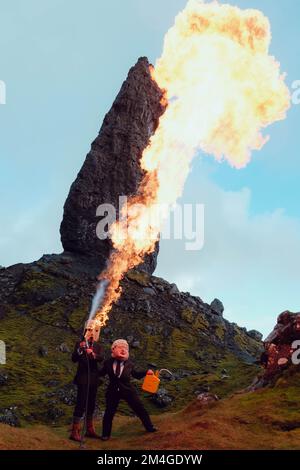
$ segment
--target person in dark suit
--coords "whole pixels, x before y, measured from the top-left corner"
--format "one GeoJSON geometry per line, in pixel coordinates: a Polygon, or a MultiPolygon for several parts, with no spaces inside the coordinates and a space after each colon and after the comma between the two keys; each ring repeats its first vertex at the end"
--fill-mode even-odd
{"type": "Polygon", "coordinates": [[[93,416],[95,408],[97,390],[99,383],[98,364],[102,362],[104,358],[104,354],[102,346],[98,342],[100,329],[90,320],[86,325],[83,340],[76,342],[72,356],[72,361],[78,364],[77,371],[73,383],[77,385],[77,396],[76,403],[73,415],[73,424],[70,439],[77,441],[81,441],[81,434],[80,423],[82,418],[86,413],[86,437],[100,438],[95,431],[93,420],[93,416]]]}
{"type": "Polygon", "coordinates": [[[147,432],[155,432],[157,430],[152,423],[149,415],[138,396],[134,387],[130,382],[131,377],[138,379],[142,378],[147,374],[153,374],[152,370],[137,371],[134,367],[133,363],[129,358],[129,347],[127,341],[123,339],[117,339],[112,345],[112,357],[104,362],[103,366],[99,372],[100,376],[108,375],[109,379],[109,384],[106,393],[106,407],[103,421],[102,440],[109,440],[111,433],[113,419],[118,407],[120,400],[125,400],[130,407],[140,419],[147,432]]]}

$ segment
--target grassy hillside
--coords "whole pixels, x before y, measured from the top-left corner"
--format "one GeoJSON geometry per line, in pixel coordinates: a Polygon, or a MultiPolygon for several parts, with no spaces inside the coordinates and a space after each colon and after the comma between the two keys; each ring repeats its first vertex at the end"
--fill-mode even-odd
{"type": "MultiPolygon", "coordinates": [[[[0,339],[5,341],[7,348],[7,364],[0,367],[0,421],[17,425],[25,425],[29,423],[62,424],[70,422],[75,400],[75,387],[71,384],[77,366],[71,362],[71,352],[80,334],[89,309],[91,298],[95,290],[95,276],[80,272],[71,259],[57,255],[51,255],[29,265],[18,265],[0,271],[0,286],[4,301],[0,309],[0,339]]],[[[175,290],[166,280],[132,270],[122,282],[123,294],[118,304],[113,307],[107,327],[101,331],[101,342],[109,356],[111,342],[118,337],[126,337],[131,346],[131,354],[139,367],[168,368],[174,373],[173,377],[163,379],[162,384],[167,399],[162,408],[147,395],[142,396],[152,414],[183,409],[198,393],[208,390],[222,397],[248,385],[257,373],[258,368],[252,362],[259,353],[262,343],[249,335],[246,330],[228,322],[200,299],[175,290]]],[[[103,411],[103,390],[99,390],[98,411],[103,411]]],[[[128,415],[129,410],[124,406],[120,409],[128,415]]],[[[80,268],[84,265],[78,262],[80,268]]]]}
{"type": "MultiPolygon", "coordinates": [[[[104,443],[99,440],[86,439],[86,445],[88,449],[210,449],[300,449],[300,409],[299,405],[300,371],[295,368],[289,368],[272,388],[266,388],[250,393],[241,393],[221,400],[207,407],[201,407],[196,399],[182,410],[174,413],[166,413],[154,416],[153,420],[159,428],[159,432],[151,435],[144,433],[137,419],[118,415],[114,424],[113,436],[111,440],[104,443]]],[[[0,449],[77,449],[79,445],[66,439],[68,435],[66,428],[59,427],[33,426],[25,429],[13,428],[0,424],[0,449]]]]}

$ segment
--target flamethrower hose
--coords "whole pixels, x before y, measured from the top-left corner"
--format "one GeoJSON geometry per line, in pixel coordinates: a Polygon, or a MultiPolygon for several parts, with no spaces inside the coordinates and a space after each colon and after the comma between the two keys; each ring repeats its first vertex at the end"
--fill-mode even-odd
{"type": "Polygon", "coordinates": [[[83,438],[84,436],[84,432],[87,431],[87,421],[88,403],[89,399],[90,379],[90,366],[88,354],[85,352],[87,360],[87,390],[86,401],[85,412],[81,434],[80,446],[78,447],[83,448],[84,446],[84,442],[83,438]]]}

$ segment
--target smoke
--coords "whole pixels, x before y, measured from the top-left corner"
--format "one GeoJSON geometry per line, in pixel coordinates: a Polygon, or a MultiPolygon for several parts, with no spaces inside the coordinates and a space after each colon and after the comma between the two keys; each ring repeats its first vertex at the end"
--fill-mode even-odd
{"type": "Polygon", "coordinates": [[[110,282],[106,279],[102,279],[98,284],[96,292],[93,298],[91,307],[88,320],[92,320],[95,316],[97,311],[100,307],[104,297],[106,289],[109,283],[110,282]]]}

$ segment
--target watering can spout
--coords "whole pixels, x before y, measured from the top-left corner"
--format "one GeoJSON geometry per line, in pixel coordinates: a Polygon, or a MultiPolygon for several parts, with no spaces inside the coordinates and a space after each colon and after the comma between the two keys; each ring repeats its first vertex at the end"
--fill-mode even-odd
{"type": "Polygon", "coordinates": [[[163,368],[161,369],[158,371],[157,371],[159,375],[162,371],[165,371],[171,375],[172,376],[173,375],[172,372],[167,369],[163,368]]]}

